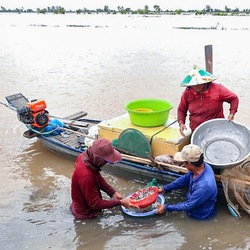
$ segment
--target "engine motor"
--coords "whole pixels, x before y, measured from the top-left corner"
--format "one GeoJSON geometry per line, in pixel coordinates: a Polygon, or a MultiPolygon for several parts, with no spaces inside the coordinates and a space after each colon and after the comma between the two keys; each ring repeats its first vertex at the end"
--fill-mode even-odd
{"type": "Polygon", "coordinates": [[[28,124],[36,128],[42,128],[46,126],[49,122],[50,119],[47,110],[45,110],[47,106],[44,100],[32,100],[32,101],[21,107],[17,109],[17,115],[19,120],[25,124],[28,124]]]}

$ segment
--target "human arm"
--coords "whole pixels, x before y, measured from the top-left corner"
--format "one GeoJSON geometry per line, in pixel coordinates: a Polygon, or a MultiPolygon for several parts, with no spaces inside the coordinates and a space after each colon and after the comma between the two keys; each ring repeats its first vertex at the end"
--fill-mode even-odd
{"type": "Polygon", "coordinates": [[[120,201],[122,206],[126,207],[127,208],[138,208],[138,206],[131,203],[129,199],[127,198],[124,197],[126,196],[119,194],[121,193],[115,192],[112,197],[115,199],[121,200],[120,201]]]}
{"type": "Polygon", "coordinates": [[[181,202],[174,204],[168,204],[162,205],[162,204],[157,206],[157,209],[156,214],[163,214],[167,211],[189,211],[203,203],[206,199],[206,198],[203,194],[203,196],[200,195],[198,196],[194,194],[194,196],[190,197],[187,201],[181,202]],[[196,196],[198,197],[195,197],[196,196]]]}
{"type": "Polygon", "coordinates": [[[185,124],[183,123],[179,123],[179,129],[180,133],[184,138],[186,136],[184,131],[188,129],[187,128],[185,124]]]}
{"type": "Polygon", "coordinates": [[[112,196],[114,199],[123,199],[124,197],[125,196],[121,194],[116,191],[112,196]]]}
{"type": "Polygon", "coordinates": [[[209,190],[203,187],[198,187],[200,188],[196,188],[193,192],[185,201],[174,204],[166,204],[165,206],[165,210],[168,211],[190,211],[200,206],[207,200],[210,195],[210,194],[209,190]]]}
{"type": "Polygon", "coordinates": [[[165,205],[161,205],[163,204],[159,205],[158,204],[156,214],[164,214],[166,212],[165,207],[165,205]]]}
{"type": "Polygon", "coordinates": [[[220,85],[220,97],[223,99],[221,100],[230,104],[228,119],[228,121],[230,121],[234,119],[234,116],[238,109],[239,101],[239,99],[237,95],[225,87],[226,86],[220,85]]]}
{"type": "Polygon", "coordinates": [[[227,120],[230,121],[234,120],[234,114],[229,114],[227,120]]]}
{"type": "Polygon", "coordinates": [[[183,211],[187,212],[190,216],[200,219],[204,219],[208,217],[212,214],[213,214],[214,208],[214,204],[215,200],[211,197],[211,193],[209,189],[201,186],[197,188],[196,188],[192,194],[188,196],[187,200],[183,202],[180,202],[175,204],[171,204],[161,205],[157,206],[157,210],[156,214],[163,214],[167,211],[183,211]]]}
{"type": "Polygon", "coordinates": [[[139,208],[138,205],[132,204],[128,198],[124,198],[119,201],[121,201],[121,205],[127,208],[139,208]]]}
{"type": "MultiPolygon", "coordinates": [[[[94,210],[99,210],[107,208],[110,208],[121,205],[121,201],[118,199],[102,199],[101,188],[102,187],[101,182],[102,182],[100,176],[102,176],[98,174],[97,176],[89,175],[80,178],[78,183],[79,187],[81,190],[82,195],[84,199],[90,208],[94,210]]],[[[107,187],[111,188],[108,190],[106,190],[110,193],[107,193],[111,198],[115,191],[111,186],[107,184],[107,187]]]]}
{"type": "Polygon", "coordinates": [[[99,177],[100,189],[106,193],[111,197],[115,199],[120,199],[124,198],[123,195],[122,195],[113,188],[100,174],[99,177]]]}
{"type": "MultiPolygon", "coordinates": [[[[130,202],[129,199],[125,198],[124,195],[120,194],[119,192],[115,191],[115,189],[108,184],[104,178],[100,175],[100,177],[101,189],[106,192],[109,196],[113,198],[114,202],[115,201],[121,202],[117,205],[121,205],[127,208],[137,208],[139,207],[135,205],[130,202]]],[[[111,201],[112,203],[112,200],[111,201]]]]}
{"type": "Polygon", "coordinates": [[[205,194],[209,194],[208,190],[202,190],[204,191],[194,193],[190,198],[183,202],[181,202],[174,204],[170,204],[158,205],[157,208],[156,214],[163,214],[167,211],[186,211],[186,212],[190,211],[195,208],[200,206],[202,204],[207,200],[207,195],[205,194]]]}
{"type": "MultiPolygon", "coordinates": [[[[173,190],[186,186],[188,186],[190,177],[190,172],[185,175],[179,178],[173,182],[164,186],[164,187],[158,189],[158,192],[163,194],[172,190],[173,190]]],[[[162,205],[162,204],[157,206],[157,210],[156,214],[164,214],[166,211],[166,205],[162,205]]]]}
{"type": "Polygon", "coordinates": [[[187,89],[182,93],[180,102],[177,109],[177,115],[179,126],[179,130],[182,136],[185,136],[184,130],[187,130],[187,128],[185,124],[188,108],[188,104],[186,95],[188,90],[187,89]]]}
{"type": "Polygon", "coordinates": [[[191,174],[189,171],[188,173],[180,177],[171,183],[166,185],[159,189],[158,188],[158,192],[162,193],[166,193],[171,191],[174,190],[179,189],[184,187],[188,187],[190,178],[190,174],[191,174]]]}

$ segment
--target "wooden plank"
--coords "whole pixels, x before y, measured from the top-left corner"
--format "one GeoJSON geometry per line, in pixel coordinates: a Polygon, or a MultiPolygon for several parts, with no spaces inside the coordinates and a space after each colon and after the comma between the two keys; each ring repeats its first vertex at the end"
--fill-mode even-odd
{"type": "Polygon", "coordinates": [[[83,127],[88,127],[89,125],[90,124],[85,122],[79,121],[70,121],[72,122],[65,121],[67,122],[63,121],[66,125],[67,124],[73,128],[80,129],[83,127]]]}
{"type": "Polygon", "coordinates": [[[83,117],[87,116],[87,112],[83,111],[79,111],[77,112],[72,114],[63,118],[63,119],[76,120],[83,117]]]}
{"type": "MultiPolygon", "coordinates": [[[[122,157],[125,161],[126,160],[143,164],[151,165],[152,167],[153,163],[150,159],[147,159],[139,157],[123,154],[122,153],[122,157]]],[[[182,174],[186,174],[188,171],[187,169],[181,166],[175,165],[170,164],[156,161],[159,165],[169,168],[169,170],[176,171],[177,171],[182,174]]],[[[250,186],[250,181],[246,180],[239,179],[234,177],[230,177],[233,182],[240,184],[244,184],[250,186]]],[[[228,176],[224,176],[215,174],[215,179],[220,182],[224,179],[230,178],[228,176]]]]}
{"type": "Polygon", "coordinates": [[[206,45],[205,48],[205,61],[206,71],[212,74],[213,74],[213,50],[212,45],[206,45]]]}

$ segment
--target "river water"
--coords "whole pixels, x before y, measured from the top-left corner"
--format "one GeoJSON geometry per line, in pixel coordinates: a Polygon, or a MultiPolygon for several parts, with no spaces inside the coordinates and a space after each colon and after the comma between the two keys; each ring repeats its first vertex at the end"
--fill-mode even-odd
{"type": "MultiPolygon", "coordinates": [[[[58,15],[16,14],[0,14],[0,100],[5,103],[5,96],[21,92],[30,99],[39,98],[45,99],[50,114],[62,117],[80,110],[85,110],[91,118],[109,119],[125,113],[124,106],[126,102],[139,98],[162,98],[172,102],[174,107],[171,112],[174,116],[183,89],[178,86],[194,64],[204,68],[204,46],[212,43],[214,52],[214,75],[219,76],[217,80],[239,95],[240,105],[235,120],[250,127],[249,113],[250,69],[249,65],[250,17],[142,16],[96,15],[78,15],[74,14],[58,15]],[[176,27],[195,27],[200,29],[177,29],[176,27]],[[218,29],[203,29],[216,26],[218,29]]],[[[249,224],[249,215],[243,212],[240,219],[234,218],[228,211],[225,204],[217,204],[218,214],[213,219],[204,222],[190,219],[182,212],[144,218],[133,218],[123,214],[119,207],[104,212],[102,217],[86,222],[75,221],[70,212],[70,183],[74,162],[57,156],[46,149],[35,139],[28,140],[22,136],[25,126],[18,121],[14,112],[1,105],[0,110],[1,147],[0,152],[1,169],[0,180],[0,249],[135,249],[231,249],[250,249],[249,224]]],[[[109,183],[122,193],[128,194],[144,186],[148,181],[145,177],[126,174],[114,175],[104,169],[103,174],[109,183]]],[[[185,191],[175,191],[165,198],[171,203],[185,198],[185,191]]],[[[224,112],[228,114],[227,104],[224,112]]]]}

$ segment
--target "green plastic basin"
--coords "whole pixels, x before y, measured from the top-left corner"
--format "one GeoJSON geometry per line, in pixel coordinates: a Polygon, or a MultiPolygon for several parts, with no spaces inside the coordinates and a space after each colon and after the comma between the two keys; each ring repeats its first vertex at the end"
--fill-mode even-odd
{"type": "Polygon", "coordinates": [[[143,127],[152,127],[164,125],[167,122],[169,115],[170,110],[173,108],[173,104],[165,100],[157,99],[137,99],[139,100],[134,100],[130,102],[128,102],[125,106],[126,111],[127,109],[132,124],[143,127]]]}

